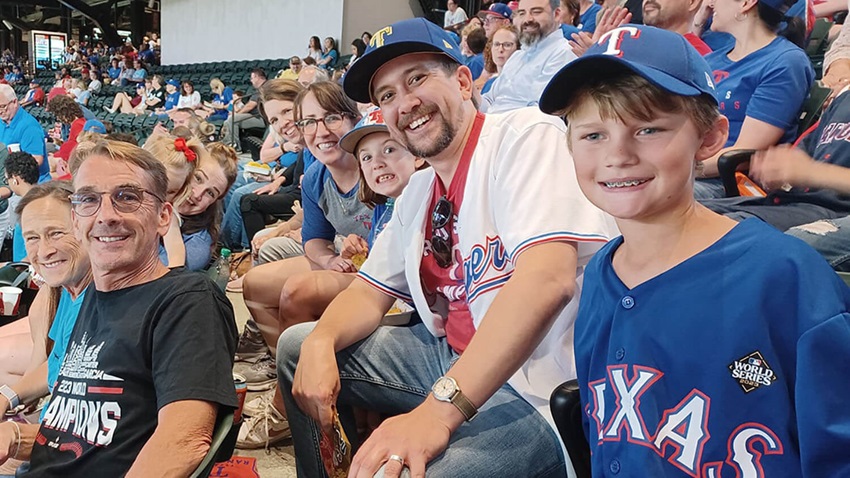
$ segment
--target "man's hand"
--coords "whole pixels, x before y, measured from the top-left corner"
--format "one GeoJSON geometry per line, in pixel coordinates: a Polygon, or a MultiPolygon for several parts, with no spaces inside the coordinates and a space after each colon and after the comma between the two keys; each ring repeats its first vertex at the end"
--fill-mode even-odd
{"type": "Polygon", "coordinates": [[[292,395],[301,410],[316,421],[325,432],[332,433],[333,421],[333,411],[340,389],[340,379],[333,344],[319,339],[312,339],[308,336],[302,344],[300,356],[293,379],[292,395]]]}
{"type": "Polygon", "coordinates": [[[803,187],[808,186],[807,174],[815,161],[802,150],[786,145],[781,145],[765,150],[756,152],[750,162],[750,176],[768,189],[776,189],[791,186],[803,187]]]}
{"type": "Polygon", "coordinates": [[[261,195],[271,195],[276,194],[280,187],[278,180],[275,180],[261,187],[254,191],[254,194],[261,195]]]}
{"type": "Polygon", "coordinates": [[[18,433],[14,423],[8,422],[2,422],[0,425],[0,465],[4,464],[8,459],[12,458],[19,451],[15,449],[18,447],[18,433]]]}
{"type": "Polygon", "coordinates": [[[341,249],[340,256],[344,259],[350,259],[357,254],[364,254],[368,253],[368,244],[366,240],[355,234],[351,234],[344,238],[342,250],[341,249]]]}
{"type": "Polygon", "coordinates": [[[325,270],[330,270],[340,272],[357,272],[356,268],[350,259],[346,259],[338,255],[330,256],[330,259],[326,263],[325,270]]]}
{"type": "Polygon", "coordinates": [[[425,477],[425,466],[447,448],[452,431],[454,427],[441,419],[435,408],[450,405],[437,402],[430,398],[409,413],[387,419],[372,433],[353,458],[349,478],[371,478],[380,467],[386,462],[384,473],[385,478],[394,478],[400,476],[403,465],[395,460],[387,460],[392,454],[404,458],[404,465],[409,468],[412,477],[425,477]]]}
{"type": "Polygon", "coordinates": [[[603,35],[618,27],[631,21],[632,15],[625,7],[615,7],[608,9],[604,9],[598,21],[592,37],[594,43],[598,42],[603,35]]]}

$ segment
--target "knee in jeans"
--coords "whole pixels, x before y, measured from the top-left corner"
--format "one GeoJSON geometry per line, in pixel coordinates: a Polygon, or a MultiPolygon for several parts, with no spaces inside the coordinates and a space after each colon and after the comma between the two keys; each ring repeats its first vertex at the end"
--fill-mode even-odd
{"type": "Polygon", "coordinates": [[[280,335],[277,346],[277,369],[288,377],[294,374],[294,368],[300,354],[301,346],[306,338],[316,325],[310,321],[309,323],[298,324],[288,328],[280,335]]]}
{"type": "Polygon", "coordinates": [[[825,236],[839,231],[838,225],[834,222],[830,220],[820,220],[818,221],[793,227],[792,230],[799,233],[801,232],[821,236],[825,236]]]}

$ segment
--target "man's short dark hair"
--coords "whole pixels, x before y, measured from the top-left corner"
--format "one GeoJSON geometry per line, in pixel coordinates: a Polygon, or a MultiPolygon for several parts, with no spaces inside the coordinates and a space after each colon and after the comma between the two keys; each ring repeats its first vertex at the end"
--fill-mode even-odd
{"type": "Polygon", "coordinates": [[[255,68],[250,72],[253,74],[265,80],[267,77],[265,70],[262,68],[255,68]]]}
{"type": "Polygon", "coordinates": [[[7,177],[17,176],[26,183],[32,185],[37,184],[39,177],[39,165],[32,155],[23,151],[17,151],[9,154],[5,162],[5,168],[7,177]]]}

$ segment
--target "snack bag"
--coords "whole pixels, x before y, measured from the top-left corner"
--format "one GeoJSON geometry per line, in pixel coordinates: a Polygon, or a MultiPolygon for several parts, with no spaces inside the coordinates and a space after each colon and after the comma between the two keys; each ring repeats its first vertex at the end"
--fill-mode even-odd
{"type": "Polygon", "coordinates": [[[323,431],[320,442],[320,454],[327,473],[330,478],[343,478],[347,477],[351,464],[352,455],[350,442],[347,438],[343,429],[336,410],[334,407],[334,419],[332,437],[323,431]]]}
{"type": "Polygon", "coordinates": [[[365,253],[359,253],[352,256],[351,260],[355,268],[359,271],[365,262],[367,258],[367,254],[365,253]]]}

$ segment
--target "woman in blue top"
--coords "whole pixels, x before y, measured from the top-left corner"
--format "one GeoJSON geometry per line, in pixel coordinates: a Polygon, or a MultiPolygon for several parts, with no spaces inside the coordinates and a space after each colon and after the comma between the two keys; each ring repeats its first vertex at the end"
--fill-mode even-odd
{"type": "Polygon", "coordinates": [[[320,67],[327,70],[332,69],[339,59],[339,54],[336,45],[336,41],[330,37],[324,39],[324,52],[321,57],[317,62],[320,67]]]}
{"type": "Polygon", "coordinates": [[[232,88],[227,86],[218,78],[214,78],[210,80],[210,87],[211,91],[214,95],[212,103],[208,106],[204,106],[203,109],[209,112],[208,120],[225,120],[228,115],[228,109],[232,102],[234,93],[232,88]]]}
{"type": "MultiPolygon", "coordinates": [[[[703,162],[704,178],[717,178],[717,158],[724,152],[734,149],[764,149],[775,144],[792,142],[796,136],[799,114],[814,79],[814,73],[807,55],[798,45],[802,44],[805,28],[802,20],[796,17],[790,18],[784,16],[794,0],[715,0],[709,5],[713,12],[712,30],[728,33],[735,38],[735,45],[709,53],[705,58],[713,72],[716,95],[721,113],[729,119],[730,125],[726,147],[713,157],[703,162]],[[780,25],[784,20],[786,27],[779,32],[780,25]]],[[[698,199],[723,196],[723,188],[718,179],[696,181],[695,194],[698,199]]]]}
{"type": "MultiPolygon", "coordinates": [[[[34,268],[47,285],[38,292],[29,312],[32,340],[30,363],[27,371],[17,382],[0,385],[11,385],[11,391],[21,403],[30,403],[52,391],[64,356],[67,345],[87,289],[92,279],[89,259],[86,251],[75,237],[73,230],[70,196],[72,192],[70,183],[52,181],[33,187],[18,204],[17,211],[20,217],[28,255],[34,268]]],[[[6,439],[17,436],[18,431],[10,422],[0,424],[0,443],[15,443],[6,439]]],[[[37,424],[20,424],[20,434],[23,443],[33,443],[26,437],[34,437],[39,429],[37,424]]],[[[0,394],[0,414],[12,408],[6,396],[0,394]]],[[[27,459],[29,450],[22,448],[15,453],[19,459],[27,459]]],[[[0,450],[0,465],[4,460],[8,450],[0,450]]]]}
{"type": "MultiPolygon", "coordinates": [[[[418,166],[425,162],[417,158],[391,137],[379,109],[374,109],[363,117],[356,127],[343,136],[338,145],[344,152],[353,154],[359,163],[359,185],[357,196],[360,202],[373,209],[368,243],[361,234],[349,234],[344,240],[340,257],[347,261],[355,262],[356,256],[364,259],[372,240],[383,228],[392,216],[394,199],[399,196],[418,166]]],[[[279,311],[274,324],[260,324],[262,331],[264,326],[274,325],[281,331],[297,323],[317,320],[331,301],[357,277],[350,271],[323,270],[306,271],[293,273],[287,277],[279,293],[279,311]]],[[[240,446],[255,443],[263,446],[267,437],[271,443],[275,438],[275,431],[269,431],[265,426],[267,416],[282,412],[283,404],[280,395],[275,390],[248,403],[246,409],[259,411],[244,425],[240,435],[240,446]]],[[[279,263],[299,261],[303,262],[303,258],[291,258],[279,263]]],[[[270,347],[275,350],[275,342],[269,342],[270,347]]],[[[247,274],[248,278],[254,270],[264,267],[260,266],[247,274]]],[[[305,206],[305,223],[308,210],[305,206]]],[[[248,280],[244,283],[247,291],[248,280]]]]}

